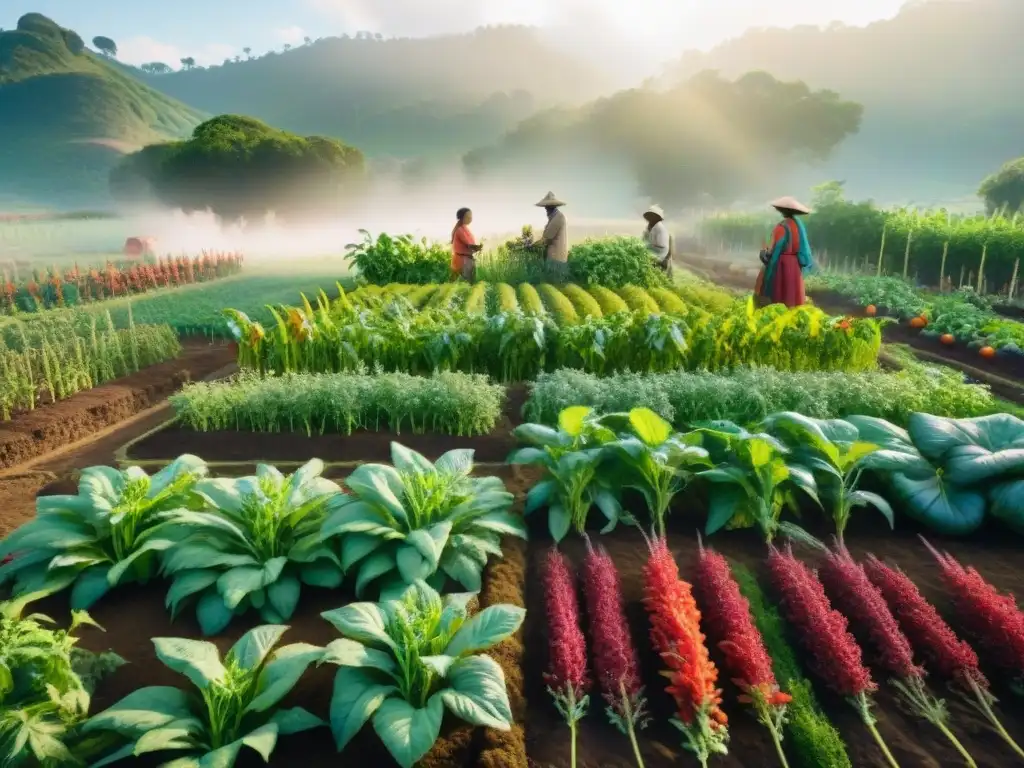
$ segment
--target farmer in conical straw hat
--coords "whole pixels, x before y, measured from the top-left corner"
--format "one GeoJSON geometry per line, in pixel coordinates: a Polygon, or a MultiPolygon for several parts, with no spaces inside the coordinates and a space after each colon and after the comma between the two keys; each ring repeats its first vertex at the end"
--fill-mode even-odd
{"type": "Polygon", "coordinates": [[[811,213],[809,208],[792,197],[785,196],[775,200],[770,204],[783,216],[782,220],[774,229],[770,243],[761,253],[761,260],[764,266],[759,277],[755,293],[760,296],[762,303],[783,303],[789,308],[805,304],[805,294],[803,272],[815,267],[805,227],[798,217],[811,213]]]}
{"type": "Polygon", "coordinates": [[[549,192],[546,196],[534,205],[544,208],[548,216],[548,220],[541,237],[541,244],[544,249],[546,264],[557,274],[564,275],[568,270],[567,262],[569,249],[566,219],[564,213],[559,209],[566,204],[556,197],[553,192],[549,192]]]}
{"type": "Polygon", "coordinates": [[[670,275],[672,271],[671,265],[672,253],[672,240],[664,221],[664,210],[658,205],[653,205],[647,209],[643,215],[647,223],[647,227],[643,234],[643,238],[651,252],[657,266],[670,275]]]}

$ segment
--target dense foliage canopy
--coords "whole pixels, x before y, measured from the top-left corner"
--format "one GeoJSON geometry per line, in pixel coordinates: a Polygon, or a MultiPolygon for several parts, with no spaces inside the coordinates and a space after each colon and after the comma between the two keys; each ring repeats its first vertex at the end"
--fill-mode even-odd
{"type": "Polygon", "coordinates": [[[188,140],[148,146],[129,156],[110,173],[111,190],[115,197],[132,202],[147,193],[162,202],[188,211],[209,209],[225,218],[259,215],[271,210],[285,215],[330,207],[363,178],[364,160],[361,152],[334,139],[316,136],[302,137],[272,128],[253,118],[224,114],[200,124],[188,140]]]}
{"type": "Polygon", "coordinates": [[[1005,163],[997,172],[985,178],[979,189],[979,194],[985,202],[986,207],[990,213],[1001,210],[1006,213],[1011,214],[1024,209],[1024,157],[1005,163]]]}
{"type": "Polygon", "coordinates": [[[859,129],[862,106],[845,100],[832,91],[813,91],[803,82],[781,82],[765,72],[751,72],[732,82],[713,72],[705,72],[666,92],[647,88],[624,91],[576,110],[562,109],[544,113],[522,124],[495,146],[472,151],[463,158],[467,169],[477,173],[521,163],[524,157],[546,152],[554,156],[588,146],[594,159],[612,155],[626,158],[642,193],[669,205],[686,205],[708,199],[729,203],[749,184],[764,179],[797,161],[824,159],[846,137],[859,129]]]}

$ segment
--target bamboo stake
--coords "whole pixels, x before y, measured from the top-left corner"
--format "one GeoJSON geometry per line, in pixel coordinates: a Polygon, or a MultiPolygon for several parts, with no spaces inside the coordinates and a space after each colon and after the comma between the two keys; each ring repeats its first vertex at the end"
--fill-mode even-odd
{"type": "Polygon", "coordinates": [[[1014,267],[1010,283],[1008,294],[1008,299],[1013,300],[1014,299],[1017,291],[1017,286],[1020,261],[1019,256],[1015,261],[1014,267]]]}
{"type": "Polygon", "coordinates": [[[983,294],[984,274],[984,269],[987,256],[987,241],[983,247],[979,268],[977,286],[977,290],[979,294],[983,294]]]}
{"type": "Polygon", "coordinates": [[[876,276],[881,276],[883,267],[884,255],[884,251],[887,232],[887,222],[883,227],[883,229],[879,254],[876,276]]]}
{"type": "Polygon", "coordinates": [[[942,290],[945,282],[945,269],[949,246],[949,241],[947,240],[944,244],[941,261],[940,270],[939,289],[942,290]]]}
{"type": "Polygon", "coordinates": [[[959,280],[958,287],[963,287],[964,284],[965,266],[963,263],[961,267],[960,279],[959,280]]]}
{"type": "Polygon", "coordinates": [[[903,278],[907,280],[909,269],[909,262],[913,233],[913,228],[909,228],[905,251],[903,267],[903,278]]]}

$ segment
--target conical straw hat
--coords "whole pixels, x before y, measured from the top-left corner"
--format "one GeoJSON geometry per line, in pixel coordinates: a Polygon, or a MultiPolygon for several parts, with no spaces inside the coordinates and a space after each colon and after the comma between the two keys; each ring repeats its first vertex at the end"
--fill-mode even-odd
{"type": "Polygon", "coordinates": [[[538,207],[558,207],[566,205],[566,203],[558,199],[554,194],[555,193],[549,191],[545,197],[542,200],[535,204],[538,207]]]}
{"type": "Polygon", "coordinates": [[[792,211],[799,214],[810,214],[811,210],[793,197],[789,196],[784,196],[773,201],[769,204],[776,209],[792,211]]]}
{"type": "Polygon", "coordinates": [[[665,216],[664,211],[660,205],[654,204],[656,205],[652,205],[645,211],[644,216],[650,215],[654,215],[659,217],[660,219],[664,220],[665,216]]]}

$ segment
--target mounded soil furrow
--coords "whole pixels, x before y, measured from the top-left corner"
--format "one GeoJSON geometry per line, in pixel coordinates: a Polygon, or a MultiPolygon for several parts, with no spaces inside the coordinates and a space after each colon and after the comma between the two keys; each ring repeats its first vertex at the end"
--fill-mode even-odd
{"type": "Polygon", "coordinates": [[[150,367],[131,375],[75,395],[67,399],[16,415],[12,420],[0,425],[0,471],[34,459],[78,441],[127,419],[157,404],[190,380],[199,380],[231,364],[233,358],[226,344],[211,345],[204,342],[187,344],[179,358],[150,367]]]}

